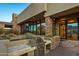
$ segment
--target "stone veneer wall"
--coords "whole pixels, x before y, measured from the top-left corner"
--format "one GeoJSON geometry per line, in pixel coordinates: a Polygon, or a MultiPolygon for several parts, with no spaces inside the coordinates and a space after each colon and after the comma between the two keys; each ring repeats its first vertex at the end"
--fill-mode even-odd
{"type": "Polygon", "coordinates": [[[52,30],[52,24],[53,22],[51,18],[50,17],[46,17],[45,20],[46,25],[46,29],[45,32],[46,30],[45,35],[48,36],[52,36],[53,32],[52,34],[53,30],[52,32],[53,28],[52,30]]]}
{"type": "Polygon", "coordinates": [[[19,29],[21,29],[19,24],[18,26],[16,19],[17,19],[17,14],[13,14],[12,17],[12,22],[13,28],[12,26],[13,32],[17,30],[19,31],[19,34],[21,30],[19,29]]]}

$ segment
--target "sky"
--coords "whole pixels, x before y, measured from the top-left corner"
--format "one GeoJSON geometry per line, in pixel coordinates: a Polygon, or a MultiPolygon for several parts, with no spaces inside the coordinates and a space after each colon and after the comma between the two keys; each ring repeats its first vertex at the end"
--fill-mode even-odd
{"type": "Polygon", "coordinates": [[[29,3],[0,3],[0,21],[7,22],[11,22],[12,20],[12,14],[14,13],[19,14],[26,8],[31,4],[29,3]]]}

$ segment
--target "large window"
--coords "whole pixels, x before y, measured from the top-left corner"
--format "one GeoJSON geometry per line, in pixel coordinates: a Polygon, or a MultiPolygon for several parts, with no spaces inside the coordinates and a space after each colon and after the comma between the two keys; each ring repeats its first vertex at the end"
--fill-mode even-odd
{"type": "Polygon", "coordinates": [[[78,23],[77,19],[73,18],[74,19],[70,19],[61,21],[60,22],[59,28],[60,26],[59,32],[61,33],[59,33],[62,39],[73,40],[77,40],[78,38],[78,23]]]}
{"type": "Polygon", "coordinates": [[[45,33],[45,21],[43,20],[36,20],[38,21],[29,22],[23,25],[22,28],[22,32],[24,33],[28,32],[39,35],[44,35],[45,33]]]}
{"type": "Polygon", "coordinates": [[[78,34],[78,24],[76,20],[76,23],[74,20],[76,19],[73,20],[71,20],[75,22],[68,22],[67,23],[67,39],[72,40],[77,40],[78,34]]]}

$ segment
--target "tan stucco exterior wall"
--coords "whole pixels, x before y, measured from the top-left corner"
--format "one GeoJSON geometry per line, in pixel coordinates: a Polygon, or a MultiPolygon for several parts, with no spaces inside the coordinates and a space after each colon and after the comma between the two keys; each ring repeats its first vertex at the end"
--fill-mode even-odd
{"type": "Polygon", "coordinates": [[[29,18],[38,14],[46,10],[46,4],[42,3],[33,3],[28,7],[23,11],[23,12],[18,15],[17,19],[17,23],[19,23],[23,21],[28,19],[29,18]]]}
{"type": "Polygon", "coordinates": [[[47,11],[45,15],[46,16],[48,16],[61,12],[74,7],[79,6],[79,3],[47,3],[47,11]]]}

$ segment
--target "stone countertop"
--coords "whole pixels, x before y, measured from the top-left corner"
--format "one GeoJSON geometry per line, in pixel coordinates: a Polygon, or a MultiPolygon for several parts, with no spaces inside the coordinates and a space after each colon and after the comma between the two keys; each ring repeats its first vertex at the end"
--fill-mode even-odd
{"type": "Polygon", "coordinates": [[[44,40],[45,44],[45,45],[53,43],[50,41],[52,40],[44,40]]]}
{"type": "Polygon", "coordinates": [[[0,56],[5,56],[9,53],[7,53],[8,51],[7,47],[4,43],[0,41],[0,56]]]}
{"type": "Polygon", "coordinates": [[[28,53],[31,51],[34,51],[35,49],[35,47],[33,47],[26,45],[18,45],[20,46],[16,46],[8,48],[8,53],[9,51],[8,55],[13,56],[19,56],[23,54],[28,53]]]}

